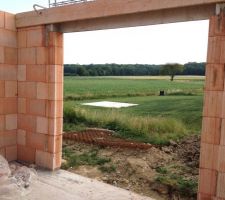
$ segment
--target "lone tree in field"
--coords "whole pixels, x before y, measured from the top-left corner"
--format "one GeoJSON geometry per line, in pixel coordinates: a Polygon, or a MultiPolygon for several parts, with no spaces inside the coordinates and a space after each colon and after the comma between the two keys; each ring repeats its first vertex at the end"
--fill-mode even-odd
{"type": "Polygon", "coordinates": [[[184,66],[180,64],[176,63],[168,63],[170,64],[166,64],[162,66],[161,71],[160,70],[161,75],[169,75],[171,77],[170,80],[173,81],[175,76],[176,75],[182,73],[184,69],[184,66]]]}

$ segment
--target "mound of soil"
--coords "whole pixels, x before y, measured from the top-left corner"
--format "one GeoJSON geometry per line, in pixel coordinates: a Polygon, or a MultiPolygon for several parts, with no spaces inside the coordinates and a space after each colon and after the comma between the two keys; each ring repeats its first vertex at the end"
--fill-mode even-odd
{"type": "Polygon", "coordinates": [[[177,188],[163,182],[158,181],[159,177],[169,177],[169,174],[175,174],[179,177],[196,180],[198,179],[199,148],[200,138],[197,136],[191,136],[177,143],[172,141],[171,141],[169,146],[163,147],[153,147],[149,149],[133,149],[109,147],[100,147],[96,145],[80,143],[72,141],[64,141],[64,148],[70,148],[75,154],[80,155],[97,149],[98,155],[99,157],[110,158],[111,162],[106,164],[107,169],[112,166],[116,169],[114,171],[102,170],[99,166],[83,165],[69,168],[68,170],[75,173],[92,178],[129,190],[160,200],[165,199],[173,200],[178,199],[196,199],[195,195],[186,196],[177,191],[177,188]]]}
{"type": "Polygon", "coordinates": [[[177,147],[174,148],[174,151],[177,151],[177,153],[180,159],[184,161],[186,165],[191,167],[198,168],[199,166],[200,148],[200,136],[192,136],[183,140],[179,143],[177,147]]]}

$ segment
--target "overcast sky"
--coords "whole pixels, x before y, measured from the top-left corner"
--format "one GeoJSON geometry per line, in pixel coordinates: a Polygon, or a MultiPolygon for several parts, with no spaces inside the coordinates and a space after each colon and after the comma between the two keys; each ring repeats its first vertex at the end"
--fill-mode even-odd
{"type": "MultiPolygon", "coordinates": [[[[132,64],[138,63],[147,64],[162,64],[170,62],[186,63],[187,62],[205,62],[207,50],[208,25],[208,21],[199,21],[195,22],[190,22],[142,27],[117,29],[113,30],[94,31],[88,32],[72,33],[64,35],[64,61],[66,64],[71,63],[87,64],[94,63],[119,63],[123,64],[127,63],[132,64]]],[[[33,10],[32,9],[33,4],[39,4],[45,6],[48,4],[48,0],[1,0],[0,10],[16,13],[33,10]]]]}

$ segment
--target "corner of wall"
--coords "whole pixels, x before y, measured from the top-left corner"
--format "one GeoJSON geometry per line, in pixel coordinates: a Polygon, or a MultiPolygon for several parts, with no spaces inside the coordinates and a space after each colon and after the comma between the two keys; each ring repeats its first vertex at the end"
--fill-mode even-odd
{"type": "Polygon", "coordinates": [[[4,156],[8,161],[12,161],[17,159],[17,110],[18,112],[17,105],[17,33],[15,23],[15,15],[5,12],[0,11],[0,154],[4,156]]]}
{"type": "Polygon", "coordinates": [[[18,28],[18,133],[17,137],[18,143],[17,147],[18,153],[18,160],[29,163],[34,163],[39,166],[53,170],[59,168],[61,165],[62,139],[63,95],[63,33],[51,32],[44,25],[22,28],[18,28]]]}

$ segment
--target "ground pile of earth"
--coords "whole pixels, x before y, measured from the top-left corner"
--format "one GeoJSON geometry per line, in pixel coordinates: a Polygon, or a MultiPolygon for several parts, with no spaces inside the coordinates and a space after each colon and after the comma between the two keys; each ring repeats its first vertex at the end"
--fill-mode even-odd
{"type": "MultiPolygon", "coordinates": [[[[178,142],[170,141],[170,145],[161,147],[153,147],[147,150],[105,147],[100,147],[96,145],[73,142],[74,141],[64,141],[63,150],[68,149],[75,154],[82,156],[94,151],[98,157],[110,159],[110,161],[103,165],[93,164],[82,162],[69,167],[68,170],[86,177],[93,178],[115,186],[119,187],[160,200],[165,199],[174,200],[179,199],[183,200],[190,199],[196,199],[198,172],[200,140],[199,136],[190,136],[178,142]]],[[[64,164],[68,162],[66,159],[64,164]]]]}

